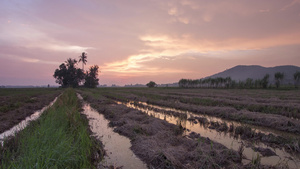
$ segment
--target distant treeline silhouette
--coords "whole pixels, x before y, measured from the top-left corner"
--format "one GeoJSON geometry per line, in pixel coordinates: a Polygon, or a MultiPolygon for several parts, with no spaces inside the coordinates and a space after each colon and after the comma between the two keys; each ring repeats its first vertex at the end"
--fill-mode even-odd
{"type": "MultiPolygon", "coordinates": [[[[270,75],[266,74],[262,79],[256,79],[248,78],[244,81],[236,81],[231,79],[231,77],[222,78],[222,77],[213,78],[195,79],[183,79],[179,80],[178,85],[179,83],[179,87],[186,88],[266,88],[270,87],[271,84],[269,82],[270,75]]],[[[275,80],[275,84],[277,88],[279,88],[284,78],[284,74],[280,72],[276,72],[274,76],[275,80]]],[[[295,88],[298,88],[300,79],[300,72],[298,71],[294,73],[294,82],[295,88]]]]}
{"type": "Polygon", "coordinates": [[[99,81],[98,77],[97,79],[99,66],[97,65],[91,66],[88,71],[84,72],[84,65],[86,64],[87,60],[87,56],[85,52],[84,51],[80,57],[79,55],[79,61],[70,58],[59,66],[59,68],[55,70],[54,75],[53,75],[56,80],[56,83],[60,84],[62,88],[63,87],[79,87],[80,84],[83,83],[83,86],[86,87],[92,88],[97,87],[98,84],[99,86],[99,81]],[[78,68],[77,67],[77,63],[80,63],[78,62],[82,62],[82,69],[78,68]]]}

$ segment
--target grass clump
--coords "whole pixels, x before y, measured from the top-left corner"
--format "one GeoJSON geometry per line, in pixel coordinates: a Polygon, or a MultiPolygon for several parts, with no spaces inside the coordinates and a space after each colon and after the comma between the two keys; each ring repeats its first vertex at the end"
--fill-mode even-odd
{"type": "Polygon", "coordinates": [[[64,93],[51,108],[46,111],[37,121],[33,122],[22,131],[14,138],[5,141],[3,147],[0,148],[0,168],[91,168],[93,167],[91,159],[92,159],[94,143],[89,136],[87,121],[80,117],[80,105],[73,89],[67,89],[64,93]]]}

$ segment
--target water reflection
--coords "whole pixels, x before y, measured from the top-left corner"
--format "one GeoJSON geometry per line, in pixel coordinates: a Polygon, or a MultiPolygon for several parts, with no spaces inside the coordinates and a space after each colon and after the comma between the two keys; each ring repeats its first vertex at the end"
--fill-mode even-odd
{"type": "MultiPolygon", "coordinates": [[[[143,105],[149,107],[148,109],[153,110],[157,109],[165,111],[169,111],[176,112],[183,114],[185,114],[188,120],[191,117],[198,117],[205,118],[209,121],[217,122],[221,123],[232,124],[235,126],[248,126],[257,131],[255,132],[260,132],[266,134],[272,134],[276,136],[280,136],[288,138],[290,137],[292,138],[296,138],[300,139],[300,137],[299,136],[294,134],[281,131],[273,129],[255,125],[248,124],[244,124],[236,121],[223,119],[221,118],[216,117],[203,114],[196,114],[188,111],[178,110],[178,109],[161,106],[153,105],[154,104],[149,104],[145,102],[137,102],[131,101],[125,104],[129,104],[134,105],[135,103],[143,105]]],[[[116,102],[120,104],[122,102],[116,102]]]]}
{"type": "MultiPolygon", "coordinates": [[[[209,116],[194,114],[190,112],[177,110],[178,109],[169,108],[153,105],[148,104],[144,102],[138,102],[138,104],[146,105],[145,107],[136,105],[134,102],[126,102],[128,103],[117,102],[117,104],[122,104],[127,106],[127,107],[139,110],[151,116],[164,120],[168,122],[176,125],[181,124],[182,127],[186,128],[184,135],[188,135],[192,132],[199,133],[203,137],[207,137],[212,140],[216,142],[220,143],[230,149],[238,150],[241,144],[246,145],[251,145],[245,147],[243,153],[246,158],[242,163],[249,163],[253,157],[256,157],[257,153],[250,147],[252,146],[272,149],[276,154],[275,156],[265,157],[261,157],[261,164],[270,165],[276,165],[280,162],[286,164],[291,168],[300,168],[300,159],[296,155],[292,155],[279,148],[272,148],[260,142],[250,143],[248,141],[242,140],[238,137],[235,137],[231,134],[233,133],[219,132],[213,129],[208,128],[208,126],[204,124],[198,123],[194,123],[193,121],[189,121],[186,119],[197,117],[204,117],[211,121],[223,123],[227,123],[232,124],[236,126],[241,126],[242,124],[236,122],[225,120],[218,118],[209,116]],[[172,113],[163,113],[168,111],[172,111],[183,114],[183,116],[173,116],[172,113]]],[[[258,129],[256,130],[269,135],[270,132],[258,129]]]]}
{"type": "Polygon", "coordinates": [[[43,108],[42,109],[35,112],[31,115],[25,118],[25,120],[21,121],[21,122],[10,129],[0,134],[0,143],[3,144],[3,142],[6,137],[13,136],[18,132],[22,130],[28,125],[30,121],[33,121],[39,118],[42,113],[54,104],[59,96],[58,96],[48,105],[43,108]]]}
{"type": "Polygon", "coordinates": [[[106,150],[107,156],[106,155],[102,164],[99,164],[99,168],[102,165],[107,166],[122,167],[122,169],[129,169],[136,168],[140,169],[147,168],[146,164],[143,163],[140,159],[136,157],[134,153],[130,150],[131,144],[129,139],[114,132],[112,127],[108,127],[108,125],[109,121],[104,118],[104,116],[92,108],[91,108],[89,104],[85,103],[84,104],[83,108],[84,110],[84,114],[88,116],[89,122],[90,127],[95,137],[101,140],[101,141],[104,145],[104,149],[106,150]]]}

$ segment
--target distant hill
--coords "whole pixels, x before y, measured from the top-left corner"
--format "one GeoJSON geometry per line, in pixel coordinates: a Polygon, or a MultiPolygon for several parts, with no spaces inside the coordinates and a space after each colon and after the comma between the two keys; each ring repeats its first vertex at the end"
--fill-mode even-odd
{"type": "Polygon", "coordinates": [[[270,83],[274,83],[275,81],[274,74],[277,72],[283,72],[284,74],[283,84],[294,84],[294,81],[293,76],[296,71],[300,71],[300,67],[288,65],[286,66],[266,67],[255,65],[248,66],[244,65],[239,65],[234,67],[213,75],[205,78],[215,78],[220,77],[225,78],[229,76],[234,80],[239,81],[244,81],[248,78],[251,78],[255,80],[257,79],[261,79],[267,74],[271,75],[269,79],[270,83]]]}

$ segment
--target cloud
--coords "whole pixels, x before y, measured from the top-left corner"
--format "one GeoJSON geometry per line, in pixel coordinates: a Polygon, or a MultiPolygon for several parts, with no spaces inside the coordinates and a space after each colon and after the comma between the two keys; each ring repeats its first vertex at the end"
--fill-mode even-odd
{"type": "Polygon", "coordinates": [[[169,9],[168,14],[172,16],[177,16],[179,14],[177,8],[173,7],[174,8],[169,9]]]}
{"type": "Polygon", "coordinates": [[[202,17],[205,22],[209,22],[212,21],[212,16],[208,14],[203,15],[202,17]]]}
{"type": "MultiPolygon", "coordinates": [[[[295,48],[291,48],[292,52],[287,55],[284,49],[266,55],[267,51],[279,48],[287,48],[291,46],[299,46],[300,36],[299,12],[300,8],[299,1],[287,0],[281,0],[263,1],[259,0],[243,1],[230,0],[226,1],[216,0],[171,0],[165,1],[155,0],[149,1],[131,0],[127,2],[117,0],[105,1],[107,0],[65,1],[56,0],[48,1],[34,1],[28,0],[20,1],[0,1],[0,46],[2,58],[12,58],[9,63],[0,68],[0,72],[5,72],[17,62],[35,65],[42,63],[44,71],[52,74],[56,66],[70,57],[77,58],[84,51],[88,51],[88,65],[98,64],[105,75],[103,78],[111,79],[121,74],[122,78],[133,77],[143,79],[157,75],[157,79],[162,79],[169,75],[176,78],[173,72],[177,72],[181,77],[185,74],[190,77],[197,76],[196,71],[209,73],[204,69],[210,69],[210,73],[217,70],[213,65],[214,63],[221,67],[232,64],[245,63],[251,58],[256,58],[258,64],[272,58],[279,58],[290,57],[290,64],[297,63],[295,48]],[[196,65],[202,65],[201,69],[196,65]]],[[[26,67],[22,73],[26,74],[31,68],[26,67]]],[[[281,64],[282,59],[278,59],[277,63],[281,64]]]]}
{"type": "MultiPolygon", "coordinates": [[[[129,58],[121,62],[114,62],[106,65],[105,69],[116,72],[146,73],[155,72],[161,71],[161,69],[152,69],[144,66],[144,63],[150,62],[156,59],[160,59],[173,60],[179,57],[184,57],[190,60],[195,60],[198,56],[212,58],[217,58],[230,59],[236,57],[236,55],[229,55],[243,52],[256,51],[278,46],[282,46],[296,44],[300,44],[300,33],[298,34],[288,34],[280,35],[272,37],[267,37],[260,39],[247,39],[237,38],[229,39],[221,41],[217,41],[201,39],[195,39],[191,36],[186,35],[179,38],[174,38],[165,35],[157,36],[146,35],[139,38],[144,41],[145,45],[151,49],[147,52],[143,54],[135,55],[130,56],[129,58]]],[[[143,50],[147,51],[147,49],[143,50]]]]}
{"type": "Polygon", "coordinates": [[[2,37],[2,41],[5,41],[6,43],[10,43],[14,45],[22,46],[28,48],[39,48],[47,50],[60,51],[75,53],[81,52],[90,49],[95,49],[92,47],[85,47],[77,45],[72,45],[62,41],[55,39],[44,32],[42,32],[30,25],[26,25],[16,22],[8,25],[4,25],[2,32],[0,34],[2,37]]]}
{"type": "Polygon", "coordinates": [[[259,12],[264,13],[270,12],[270,9],[263,9],[259,10],[259,12]]]}
{"type": "Polygon", "coordinates": [[[29,63],[44,64],[57,65],[61,64],[60,62],[45,60],[37,59],[33,58],[25,57],[14,55],[0,55],[0,58],[4,59],[8,59],[13,61],[22,62],[29,63]]]}
{"type": "Polygon", "coordinates": [[[41,48],[49,50],[59,51],[75,53],[78,53],[89,50],[90,49],[95,49],[92,47],[84,47],[73,45],[68,45],[61,43],[59,46],[59,43],[49,43],[51,44],[43,43],[45,44],[33,45],[29,47],[36,48],[41,48]]]}
{"type": "Polygon", "coordinates": [[[293,0],[293,1],[284,6],[281,10],[286,10],[291,7],[295,5],[300,4],[300,0],[293,0]]]}

